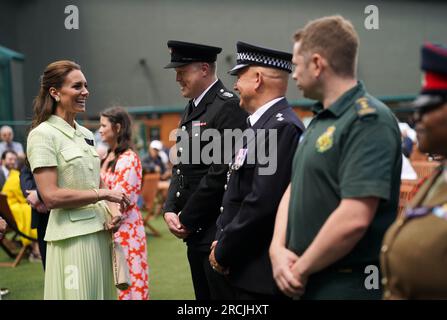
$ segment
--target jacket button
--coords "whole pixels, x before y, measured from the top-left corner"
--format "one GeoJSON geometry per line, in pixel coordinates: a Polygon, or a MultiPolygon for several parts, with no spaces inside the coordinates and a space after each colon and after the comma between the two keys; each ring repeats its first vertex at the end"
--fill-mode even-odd
{"type": "Polygon", "coordinates": [[[177,169],[176,172],[178,175],[181,173],[180,169],[177,169]]]}
{"type": "Polygon", "coordinates": [[[384,279],[383,277],[381,281],[382,285],[386,286],[384,285],[387,285],[388,281],[388,280],[385,276],[384,279]]]}
{"type": "Polygon", "coordinates": [[[177,198],[179,198],[181,194],[179,193],[181,192],[177,192],[176,195],[177,198]]]}
{"type": "Polygon", "coordinates": [[[391,297],[391,292],[388,290],[387,289],[384,293],[384,298],[387,299],[391,297]]]}
{"type": "Polygon", "coordinates": [[[224,207],[222,205],[220,208],[220,212],[223,213],[224,209],[224,207]]]}

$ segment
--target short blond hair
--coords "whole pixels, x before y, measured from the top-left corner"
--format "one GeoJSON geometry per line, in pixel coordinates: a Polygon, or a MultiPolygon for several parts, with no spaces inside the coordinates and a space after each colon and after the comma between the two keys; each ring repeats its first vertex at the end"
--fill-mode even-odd
{"type": "Polygon", "coordinates": [[[317,53],[326,58],[334,73],[343,77],[355,77],[356,73],[357,57],[359,42],[358,36],[351,22],[340,15],[325,17],[310,21],[304,28],[297,31],[294,35],[294,42],[300,42],[300,53],[305,54],[310,54],[317,53]]]}

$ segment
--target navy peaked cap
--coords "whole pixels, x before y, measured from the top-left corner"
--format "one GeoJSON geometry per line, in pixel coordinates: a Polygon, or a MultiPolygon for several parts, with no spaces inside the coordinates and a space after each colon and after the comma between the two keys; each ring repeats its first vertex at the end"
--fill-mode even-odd
{"type": "Polygon", "coordinates": [[[195,62],[207,62],[211,63],[216,61],[218,55],[222,50],[222,48],[200,44],[180,41],[173,40],[169,40],[167,43],[168,48],[170,49],[171,57],[171,62],[164,68],[174,68],[189,64],[195,62]]]}

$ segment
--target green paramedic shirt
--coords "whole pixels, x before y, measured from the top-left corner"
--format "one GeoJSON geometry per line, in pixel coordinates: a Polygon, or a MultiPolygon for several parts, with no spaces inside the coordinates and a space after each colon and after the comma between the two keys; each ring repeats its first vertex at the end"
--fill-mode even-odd
{"type": "Polygon", "coordinates": [[[398,206],[401,168],[401,139],[397,121],[390,109],[378,100],[367,93],[361,81],[356,86],[345,93],[325,111],[320,103],[314,107],[315,116],[310,123],[295,154],[293,162],[287,232],[287,247],[300,255],[307,249],[329,216],[338,206],[342,199],[374,196],[381,199],[374,220],[365,235],[349,254],[337,262],[336,266],[349,266],[378,261],[380,248],[384,233],[395,218],[398,206]]]}

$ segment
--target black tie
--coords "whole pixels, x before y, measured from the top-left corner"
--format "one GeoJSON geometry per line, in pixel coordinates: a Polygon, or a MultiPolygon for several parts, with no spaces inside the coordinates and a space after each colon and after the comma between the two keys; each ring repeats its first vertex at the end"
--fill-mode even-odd
{"type": "Polygon", "coordinates": [[[194,105],[195,107],[193,100],[191,99],[188,104],[187,109],[187,116],[190,116],[194,109],[194,105]]]}
{"type": "Polygon", "coordinates": [[[250,120],[250,118],[248,117],[246,118],[247,128],[251,128],[252,126],[250,120]]]}

